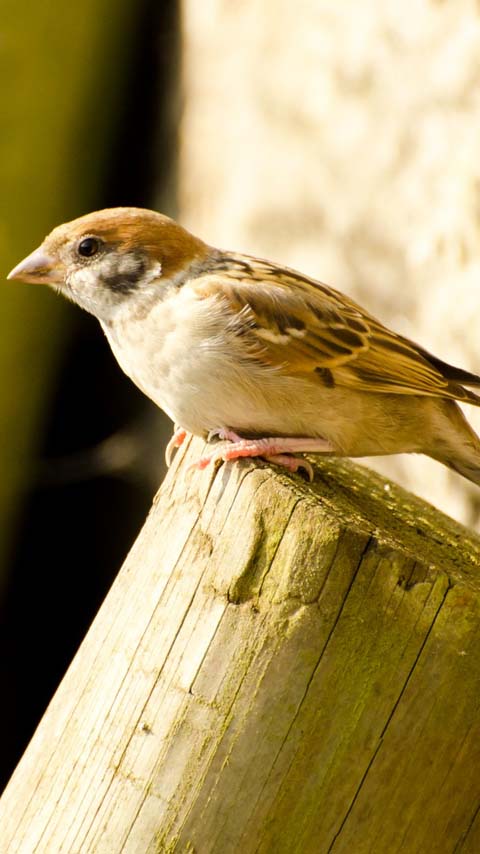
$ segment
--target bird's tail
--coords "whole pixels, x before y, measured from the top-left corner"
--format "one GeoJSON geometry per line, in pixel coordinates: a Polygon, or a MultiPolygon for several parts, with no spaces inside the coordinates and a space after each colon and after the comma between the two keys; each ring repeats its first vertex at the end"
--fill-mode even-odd
{"type": "Polygon", "coordinates": [[[442,439],[437,446],[435,452],[427,451],[429,455],[480,487],[480,439],[471,427],[460,408],[452,401],[447,401],[444,410],[448,415],[448,425],[443,425],[447,428],[442,431],[442,439]]]}
{"type": "Polygon", "coordinates": [[[456,472],[460,474],[473,483],[480,486],[480,460],[478,460],[476,464],[472,462],[459,459],[452,460],[442,459],[440,461],[456,472]]]}

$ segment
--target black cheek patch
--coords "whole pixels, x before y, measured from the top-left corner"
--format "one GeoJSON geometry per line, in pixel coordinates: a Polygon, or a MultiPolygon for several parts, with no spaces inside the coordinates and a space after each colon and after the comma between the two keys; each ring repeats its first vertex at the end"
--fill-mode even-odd
{"type": "Polygon", "coordinates": [[[113,292],[124,295],[130,294],[142,285],[147,266],[144,256],[139,253],[129,253],[126,255],[120,256],[117,263],[112,265],[110,271],[102,273],[102,283],[113,292]]]}

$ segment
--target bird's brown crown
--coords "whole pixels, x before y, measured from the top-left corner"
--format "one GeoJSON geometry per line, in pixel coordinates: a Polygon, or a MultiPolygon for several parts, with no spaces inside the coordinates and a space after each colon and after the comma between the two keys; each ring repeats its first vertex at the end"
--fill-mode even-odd
{"type": "Polygon", "coordinates": [[[190,260],[205,257],[209,251],[209,247],[167,216],[154,211],[132,207],[116,207],[95,212],[80,217],[54,229],[45,240],[44,245],[49,251],[54,252],[67,242],[75,241],[87,236],[97,237],[107,245],[124,252],[141,249],[147,252],[151,258],[161,263],[163,276],[172,276],[190,260]]]}

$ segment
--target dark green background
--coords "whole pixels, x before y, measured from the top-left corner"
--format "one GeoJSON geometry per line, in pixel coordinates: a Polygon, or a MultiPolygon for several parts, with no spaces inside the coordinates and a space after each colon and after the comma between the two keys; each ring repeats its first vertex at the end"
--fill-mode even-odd
{"type": "MultiPolygon", "coordinates": [[[[142,523],[163,470],[162,445],[171,425],[124,377],[116,365],[97,322],[45,288],[4,282],[0,302],[0,597],[2,686],[0,783],[5,784],[142,523]]],[[[57,224],[95,209],[123,204],[153,207],[175,216],[176,138],[180,106],[178,9],[174,0],[84,0],[84,4],[45,3],[4,1],[0,26],[0,78],[2,85],[0,148],[0,273],[2,277],[57,224]]]]}

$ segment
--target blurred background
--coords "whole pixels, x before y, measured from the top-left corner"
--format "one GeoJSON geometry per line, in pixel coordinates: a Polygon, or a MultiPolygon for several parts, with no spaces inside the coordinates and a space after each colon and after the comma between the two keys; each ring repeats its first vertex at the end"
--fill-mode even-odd
{"type": "MultiPolygon", "coordinates": [[[[443,359],[480,373],[480,8],[473,0],[403,0],[341,0],[255,2],[120,0],[84,0],[80,9],[62,3],[3,0],[0,28],[0,69],[3,88],[0,145],[0,261],[3,276],[57,224],[97,208],[123,204],[153,207],[177,218],[208,242],[284,262],[344,290],[401,333],[415,339],[443,359]]],[[[0,597],[2,685],[0,783],[6,782],[140,528],[164,472],[163,448],[172,426],[119,371],[96,321],[43,288],[4,282],[0,306],[0,597]]],[[[456,518],[479,529],[480,491],[430,459],[399,457],[368,462],[456,518]]],[[[479,412],[469,410],[469,419],[480,429],[479,412]]]]}

